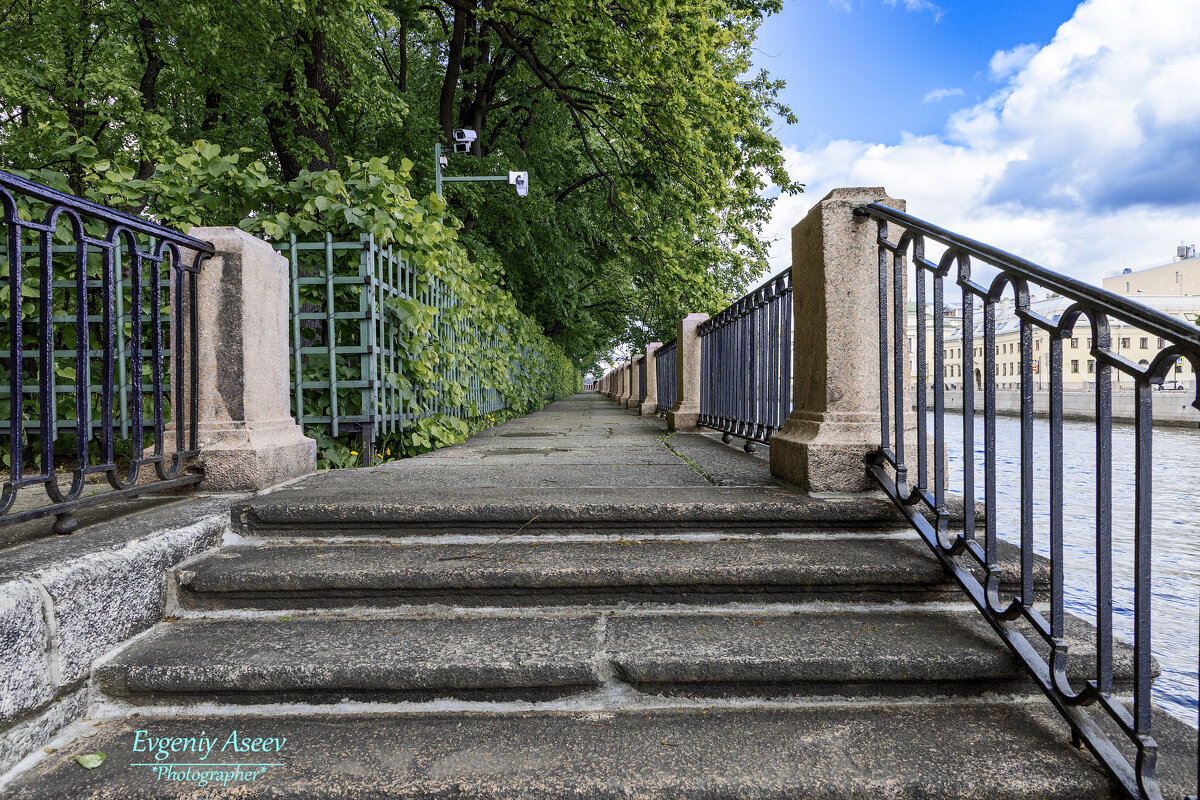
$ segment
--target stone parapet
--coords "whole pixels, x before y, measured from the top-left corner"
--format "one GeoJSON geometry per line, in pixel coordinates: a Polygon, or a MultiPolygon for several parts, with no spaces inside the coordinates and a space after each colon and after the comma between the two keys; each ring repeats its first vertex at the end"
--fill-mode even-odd
{"type": "Polygon", "coordinates": [[[236,228],[192,228],[190,236],[214,243],[215,255],[205,262],[198,279],[198,417],[199,459],[205,473],[204,488],[210,491],[255,490],[316,470],[316,442],[306,437],[291,416],[289,397],[288,330],[289,282],[287,261],[266,242],[236,228]]]}
{"type": "Polygon", "coordinates": [[[667,414],[668,429],[673,432],[695,432],[700,430],[696,423],[700,413],[701,359],[701,339],[698,332],[699,325],[710,318],[708,314],[694,313],[686,316],[678,325],[676,343],[676,366],[677,400],[675,405],[667,414]]]}
{"type": "Polygon", "coordinates": [[[662,346],[662,342],[652,342],[647,345],[645,354],[646,372],[646,397],[639,407],[639,414],[645,416],[657,413],[657,376],[656,353],[662,346]]]}
{"type": "Polygon", "coordinates": [[[162,620],[167,602],[166,574],[178,563],[216,544],[229,524],[229,505],[240,496],[227,496],[192,499],[89,526],[66,544],[61,539],[38,540],[6,550],[0,573],[0,776],[29,754],[37,752],[64,727],[81,718],[87,709],[88,695],[86,680],[96,659],[162,620]]]}
{"type": "Polygon", "coordinates": [[[834,189],[792,230],[792,271],[794,314],[794,410],[781,430],[770,438],[771,473],[811,492],[863,492],[873,488],[864,468],[864,457],[879,448],[880,423],[878,368],[879,261],[876,223],[854,215],[854,208],[876,202],[904,211],[905,202],[888,197],[883,188],[834,189]]]}

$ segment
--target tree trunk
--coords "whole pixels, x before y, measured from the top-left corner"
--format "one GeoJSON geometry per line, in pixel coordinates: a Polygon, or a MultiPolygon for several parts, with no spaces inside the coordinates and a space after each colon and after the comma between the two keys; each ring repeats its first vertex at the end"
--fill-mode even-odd
{"type": "Polygon", "coordinates": [[[335,108],[339,99],[338,93],[327,79],[331,61],[323,32],[315,29],[303,29],[296,34],[297,49],[305,54],[301,84],[295,72],[289,71],[282,86],[283,98],[264,109],[273,145],[278,155],[284,180],[294,180],[303,169],[317,171],[334,168],[336,159],[329,133],[329,115],[335,108]],[[314,120],[305,118],[299,105],[294,98],[302,88],[315,88],[325,107],[324,118],[314,120]],[[317,148],[318,153],[314,154],[302,144],[306,141],[317,148]]]}
{"type": "Polygon", "coordinates": [[[450,140],[453,126],[454,99],[458,83],[467,24],[468,11],[456,10],[455,13],[447,58],[447,64],[439,101],[439,122],[445,139],[450,140]]]}

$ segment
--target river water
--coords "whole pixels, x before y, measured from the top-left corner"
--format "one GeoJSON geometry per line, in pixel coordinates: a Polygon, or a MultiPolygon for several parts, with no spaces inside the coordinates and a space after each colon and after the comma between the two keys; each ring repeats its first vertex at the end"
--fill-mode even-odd
{"type": "MultiPolygon", "coordinates": [[[[1153,505],[1152,650],[1163,670],[1153,687],[1154,702],[1194,727],[1197,723],[1197,668],[1200,610],[1200,430],[1164,427],[1153,429],[1153,505]]],[[[1069,612],[1095,622],[1095,425],[1089,422],[1065,421],[1064,426],[1064,500],[1065,606],[1069,612]]],[[[1132,425],[1113,424],[1113,621],[1115,637],[1132,643],[1133,617],[1133,545],[1134,433],[1132,425]]],[[[1020,544],[1020,421],[1014,417],[997,417],[997,531],[1000,538],[1020,544]]],[[[1035,549],[1042,556],[1049,556],[1049,421],[1034,419],[1034,507],[1035,549]]],[[[962,415],[946,413],[948,491],[961,495],[963,470],[962,415]]],[[[976,500],[983,500],[983,419],[976,417],[976,500]]]]}

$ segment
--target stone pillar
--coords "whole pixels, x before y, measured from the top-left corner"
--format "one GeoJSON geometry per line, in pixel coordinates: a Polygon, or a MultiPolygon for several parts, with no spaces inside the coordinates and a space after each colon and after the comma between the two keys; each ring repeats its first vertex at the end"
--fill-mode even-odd
{"type": "Polygon", "coordinates": [[[638,353],[632,357],[629,368],[630,384],[629,392],[623,403],[624,408],[638,408],[640,405],[640,365],[643,358],[644,360],[644,354],[638,353]]]}
{"type": "Polygon", "coordinates": [[[615,391],[612,399],[619,404],[625,392],[627,372],[623,363],[616,368],[615,385],[615,391]]]}
{"type": "Polygon", "coordinates": [[[686,316],[678,325],[676,343],[676,364],[677,402],[667,415],[668,429],[673,432],[694,432],[700,430],[696,423],[700,412],[700,398],[701,340],[698,334],[699,325],[710,318],[707,314],[695,313],[686,316]]]}
{"type": "Polygon", "coordinates": [[[904,211],[905,202],[888,197],[883,188],[837,188],[818,203],[792,231],[792,269],[794,316],[794,410],[781,430],[770,438],[770,464],[772,474],[811,492],[860,492],[875,488],[866,475],[863,457],[878,449],[880,435],[878,330],[879,323],[877,222],[853,215],[854,208],[876,202],[904,211]]]}
{"type": "Polygon", "coordinates": [[[662,342],[653,342],[648,344],[645,355],[646,371],[646,399],[640,404],[639,415],[654,415],[657,411],[657,381],[656,352],[662,346],[662,342]]]}
{"type": "Polygon", "coordinates": [[[216,253],[204,263],[198,278],[198,415],[199,461],[206,473],[202,487],[211,491],[258,490],[316,470],[316,441],[306,438],[289,413],[289,263],[266,242],[234,227],[201,227],[190,230],[190,236],[213,243],[216,253]]]}
{"type": "Polygon", "coordinates": [[[625,393],[624,397],[620,398],[620,405],[624,408],[629,408],[629,404],[632,403],[637,395],[637,356],[630,356],[629,361],[625,363],[625,393]]]}

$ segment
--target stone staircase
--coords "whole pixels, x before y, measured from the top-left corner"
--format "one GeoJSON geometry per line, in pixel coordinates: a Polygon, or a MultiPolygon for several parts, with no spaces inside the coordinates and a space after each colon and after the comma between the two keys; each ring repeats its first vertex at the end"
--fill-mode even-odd
{"type": "MultiPolygon", "coordinates": [[[[95,667],[98,727],[39,764],[8,789],[15,798],[139,797],[571,798],[1097,798],[1114,796],[1112,784],[1089,755],[1071,746],[1069,732],[979,615],[963,602],[919,539],[898,525],[886,501],[803,497],[772,483],[763,461],[699,435],[672,436],[596,397],[577,397],[438,453],[386,467],[317,475],[235,505],[225,546],[200,555],[173,574],[172,616],[95,667]],[[278,751],[236,757],[273,765],[253,780],[213,788],[156,777],[152,758],[133,749],[139,730],[156,737],[240,734],[287,740],[278,751]],[[104,767],[88,772],[69,757],[97,749],[109,754],[104,767]]],[[[216,752],[206,763],[237,760],[216,752]]]]}

